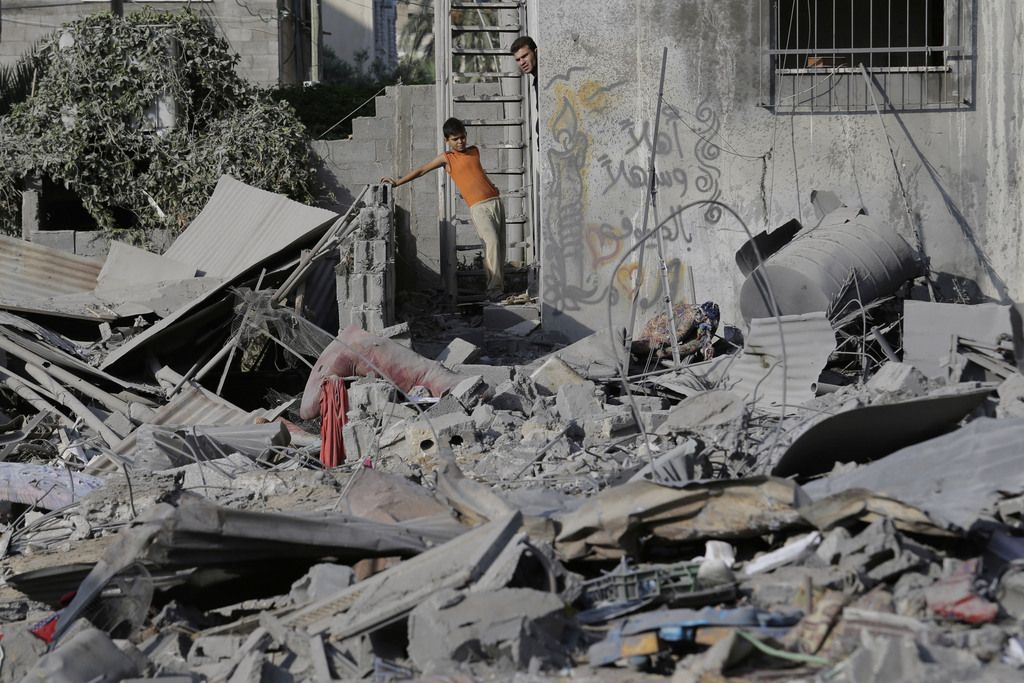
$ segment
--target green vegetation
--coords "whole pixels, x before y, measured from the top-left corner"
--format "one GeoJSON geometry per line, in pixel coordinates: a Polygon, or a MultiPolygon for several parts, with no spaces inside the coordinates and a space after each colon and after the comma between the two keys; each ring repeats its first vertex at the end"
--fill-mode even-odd
{"type": "Polygon", "coordinates": [[[315,168],[310,156],[306,131],[290,106],[240,78],[235,71],[237,58],[206,23],[190,12],[161,13],[146,10],[120,18],[101,13],[67,25],[45,40],[19,73],[22,82],[28,72],[35,89],[0,117],[0,232],[16,233],[21,180],[30,173],[43,175],[74,190],[99,227],[119,237],[144,241],[146,231],[155,228],[183,229],[205,204],[219,176],[228,173],[248,184],[310,202],[317,192],[315,168]],[[116,214],[132,216],[129,226],[114,219],[116,214]],[[171,113],[174,125],[165,125],[171,113]]]}

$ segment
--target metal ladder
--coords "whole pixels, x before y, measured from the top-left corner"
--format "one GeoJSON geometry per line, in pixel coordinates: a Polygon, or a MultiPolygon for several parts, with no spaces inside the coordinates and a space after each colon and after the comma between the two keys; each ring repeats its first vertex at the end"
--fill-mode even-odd
{"type": "MultiPolygon", "coordinates": [[[[526,32],[526,1],[481,1],[435,0],[435,57],[438,132],[445,119],[455,116],[467,124],[469,144],[479,146],[485,171],[501,192],[506,214],[506,280],[519,271],[529,281],[536,264],[533,211],[534,202],[531,164],[532,134],[527,98],[529,88],[509,54],[508,47],[515,38],[526,32]]],[[[474,267],[477,253],[482,258],[482,245],[471,222],[468,208],[448,175],[443,172],[439,174],[441,270],[449,302],[454,305],[474,302],[482,297],[483,289],[472,284],[483,279],[483,269],[474,267]]]]}

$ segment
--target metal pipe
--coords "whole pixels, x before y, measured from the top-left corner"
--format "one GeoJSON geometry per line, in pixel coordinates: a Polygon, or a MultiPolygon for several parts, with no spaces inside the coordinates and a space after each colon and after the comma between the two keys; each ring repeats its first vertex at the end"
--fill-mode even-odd
{"type": "Polygon", "coordinates": [[[43,370],[36,365],[26,364],[26,371],[42,386],[54,396],[57,401],[76,414],[87,425],[96,431],[108,444],[112,448],[121,441],[122,437],[118,435],[106,425],[65,387],[60,384],[43,370]]]}
{"type": "Polygon", "coordinates": [[[27,363],[34,364],[38,366],[61,381],[100,403],[109,410],[128,416],[129,408],[126,402],[96,387],[88,382],[15,343],[4,335],[0,334],[0,348],[27,363]]]}

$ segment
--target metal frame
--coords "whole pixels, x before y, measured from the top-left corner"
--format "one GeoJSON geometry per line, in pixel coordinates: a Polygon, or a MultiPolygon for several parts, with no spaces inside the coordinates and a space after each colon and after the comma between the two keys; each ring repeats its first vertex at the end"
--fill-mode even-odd
{"type": "Polygon", "coordinates": [[[761,15],[762,68],[767,70],[760,80],[761,104],[777,113],[851,113],[872,111],[869,84],[859,77],[863,66],[870,73],[876,87],[885,94],[889,108],[901,111],[967,110],[973,107],[973,34],[974,0],[762,0],[761,15]],[[841,31],[848,31],[848,46],[837,47],[841,31]],[[830,16],[832,25],[826,36],[819,32],[830,16]],[[941,21],[942,36],[936,42],[935,27],[941,21]],[[882,26],[882,43],[875,44],[882,26]],[[821,60],[821,65],[809,64],[813,60],[821,60]],[[894,27],[904,32],[895,36],[894,27]]]}

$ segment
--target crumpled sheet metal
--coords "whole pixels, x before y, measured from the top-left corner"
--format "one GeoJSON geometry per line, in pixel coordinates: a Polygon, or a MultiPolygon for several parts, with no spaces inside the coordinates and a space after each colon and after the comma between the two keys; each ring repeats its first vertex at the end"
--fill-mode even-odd
{"type": "Polygon", "coordinates": [[[778,476],[794,476],[806,477],[829,472],[837,462],[864,462],[877,459],[904,447],[914,444],[948,431],[981,404],[992,389],[969,388],[955,393],[933,394],[904,401],[877,404],[855,408],[832,415],[822,415],[795,437],[779,458],[772,473],[778,476]]]}
{"type": "Polygon", "coordinates": [[[83,581],[75,598],[62,614],[57,631],[59,636],[96,597],[112,577],[138,561],[154,569],[186,569],[196,567],[230,568],[227,574],[244,572],[245,565],[259,568],[267,563],[286,558],[319,558],[331,556],[342,562],[354,562],[368,557],[411,556],[452,538],[451,530],[433,526],[412,530],[402,525],[377,523],[337,513],[300,515],[241,511],[219,506],[196,494],[183,491],[175,504],[161,502],[145,513],[139,525],[124,530],[83,581]]]}
{"type": "Polygon", "coordinates": [[[422,386],[429,390],[433,396],[439,396],[467,378],[448,370],[439,363],[426,358],[394,341],[373,335],[354,325],[350,325],[322,352],[310,374],[304,389],[299,415],[304,419],[311,419],[319,415],[320,408],[319,404],[321,381],[330,376],[346,377],[355,375],[362,376],[382,376],[392,382],[403,392],[408,392],[415,386],[422,386]]]}
{"type": "Polygon", "coordinates": [[[797,406],[814,398],[813,386],[836,347],[835,333],[824,311],[804,314],[752,320],[741,354],[717,357],[709,362],[691,364],[679,372],[656,378],[655,383],[684,395],[693,395],[712,387],[731,391],[741,396],[756,409],[774,410],[785,402],[787,412],[793,412],[797,406]]]}
{"type": "Polygon", "coordinates": [[[749,538],[803,524],[798,508],[805,500],[798,486],[788,480],[766,477],[744,479],[695,482],[679,487],[674,487],[641,480],[633,481],[607,489],[585,503],[572,513],[557,517],[561,530],[556,540],[556,549],[563,560],[596,559],[616,559],[626,555],[639,556],[642,539],[649,536],[668,542],[695,542],[707,539],[730,539],[749,538]]]}
{"type": "Polygon", "coordinates": [[[938,521],[951,523],[966,529],[1005,492],[1012,495],[1024,492],[1024,469],[1021,465],[1021,446],[1024,442],[1024,418],[991,419],[979,418],[958,430],[900,450],[882,459],[845,473],[833,475],[811,482],[804,487],[807,493],[817,500],[850,488],[862,488],[877,492],[921,509],[938,521]]]}
{"type": "Polygon", "coordinates": [[[377,629],[407,614],[429,596],[445,588],[460,588],[482,577],[517,535],[522,525],[522,517],[517,511],[470,530],[461,535],[345,589],[330,597],[312,604],[284,617],[282,621],[292,628],[307,628],[311,635],[330,631],[333,639],[340,640],[377,629]]]}
{"type": "Polygon", "coordinates": [[[103,481],[97,477],[73,472],[69,469],[47,465],[10,462],[0,462],[0,500],[34,506],[44,510],[53,510],[65,507],[83,497],[92,491],[102,487],[103,481]]]}

